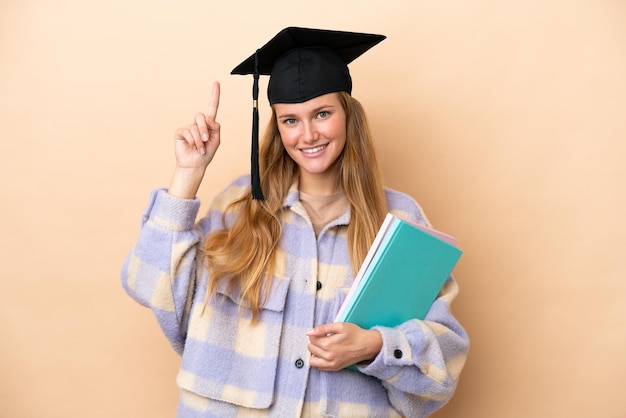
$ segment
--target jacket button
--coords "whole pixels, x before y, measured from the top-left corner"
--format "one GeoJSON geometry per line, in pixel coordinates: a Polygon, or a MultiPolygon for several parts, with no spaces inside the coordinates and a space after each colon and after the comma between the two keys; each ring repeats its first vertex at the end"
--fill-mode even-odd
{"type": "Polygon", "coordinates": [[[319,281],[317,281],[316,285],[316,289],[319,291],[322,287],[322,283],[319,281]]]}
{"type": "Polygon", "coordinates": [[[304,361],[301,359],[297,359],[295,362],[295,367],[299,369],[301,369],[304,365],[304,361]]]}
{"type": "Polygon", "coordinates": [[[396,349],[395,351],[394,349],[394,356],[397,360],[398,359],[402,358],[403,354],[401,350],[400,349],[396,349]]]}

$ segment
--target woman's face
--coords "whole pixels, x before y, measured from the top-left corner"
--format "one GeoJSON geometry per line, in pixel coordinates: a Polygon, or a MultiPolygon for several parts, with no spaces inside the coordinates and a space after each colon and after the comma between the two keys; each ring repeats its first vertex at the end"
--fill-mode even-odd
{"type": "Polygon", "coordinates": [[[338,174],[338,167],[335,163],[343,150],[346,142],[346,115],[337,93],[329,93],[302,103],[292,104],[275,104],[274,108],[276,115],[279,132],[284,146],[291,158],[299,165],[301,180],[317,178],[319,180],[326,178],[336,181],[338,174]]]}

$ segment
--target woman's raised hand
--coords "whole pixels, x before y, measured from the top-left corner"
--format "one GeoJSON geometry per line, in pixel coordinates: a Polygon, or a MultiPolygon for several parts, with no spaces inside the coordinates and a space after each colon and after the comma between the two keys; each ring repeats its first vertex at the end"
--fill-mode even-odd
{"type": "Polygon", "coordinates": [[[208,109],[206,114],[202,113],[198,113],[195,117],[193,123],[177,129],[175,133],[175,146],[177,167],[184,168],[198,168],[205,169],[212,159],[220,143],[220,125],[216,121],[217,111],[219,106],[220,90],[220,86],[218,82],[214,82],[208,109]]]}
{"type": "Polygon", "coordinates": [[[219,82],[214,82],[208,109],[206,114],[198,113],[195,117],[193,123],[177,129],[174,136],[175,142],[176,168],[169,188],[168,193],[176,197],[190,199],[195,197],[205,172],[206,168],[213,158],[220,144],[220,125],[216,121],[217,111],[219,106],[220,86],[219,82]]]}

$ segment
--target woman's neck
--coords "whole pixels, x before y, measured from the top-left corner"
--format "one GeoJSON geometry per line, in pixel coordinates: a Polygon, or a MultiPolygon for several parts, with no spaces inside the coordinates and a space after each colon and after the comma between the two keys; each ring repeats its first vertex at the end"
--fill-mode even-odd
{"type": "Polygon", "coordinates": [[[300,173],[299,184],[299,190],[310,195],[319,196],[323,196],[332,195],[342,191],[343,190],[341,184],[337,175],[319,174],[313,175],[300,173]]]}

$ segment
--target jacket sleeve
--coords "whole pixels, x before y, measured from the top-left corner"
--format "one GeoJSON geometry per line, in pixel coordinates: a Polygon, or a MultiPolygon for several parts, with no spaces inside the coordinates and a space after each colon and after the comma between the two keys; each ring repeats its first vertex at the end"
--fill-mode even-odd
{"type": "Polygon", "coordinates": [[[180,354],[183,350],[190,308],[196,283],[197,258],[203,235],[199,229],[194,226],[200,203],[198,199],[188,200],[174,198],[161,189],[152,192],[150,201],[144,213],[138,240],[124,262],[121,274],[122,285],[128,294],[139,303],[152,309],[163,331],[175,350],[180,354]]]}
{"type": "MultiPolygon", "coordinates": [[[[387,389],[389,399],[393,406],[407,416],[427,416],[446,404],[454,393],[469,350],[469,339],[465,330],[453,315],[450,306],[458,293],[458,284],[451,275],[447,280],[424,320],[414,319],[406,322],[395,328],[375,327],[383,336],[383,346],[378,356],[370,363],[358,367],[364,373],[378,378],[387,389]]],[[[417,202],[408,196],[397,193],[389,192],[388,197],[393,212],[409,220],[430,226],[430,222],[417,202]]]]}
{"type": "Polygon", "coordinates": [[[458,293],[458,286],[454,278],[450,275],[437,299],[432,306],[424,320],[410,320],[395,328],[375,327],[383,336],[383,347],[377,358],[366,366],[359,366],[361,372],[379,378],[387,389],[390,401],[396,409],[408,416],[427,416],[446,404],[455,391],[461,371],[465,363],[469,347],[469,340],[466,332],[450,311],[450,303],[458,293]]]}

